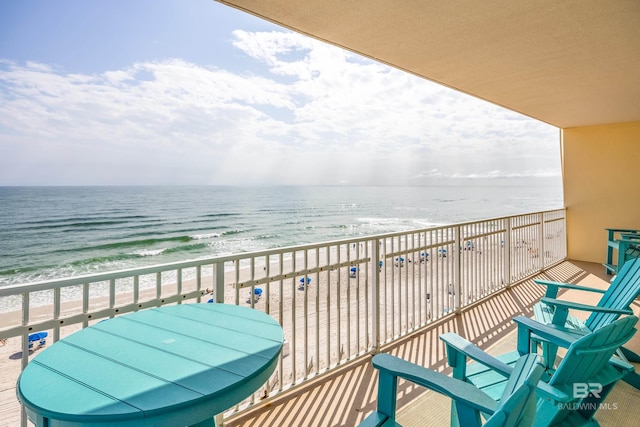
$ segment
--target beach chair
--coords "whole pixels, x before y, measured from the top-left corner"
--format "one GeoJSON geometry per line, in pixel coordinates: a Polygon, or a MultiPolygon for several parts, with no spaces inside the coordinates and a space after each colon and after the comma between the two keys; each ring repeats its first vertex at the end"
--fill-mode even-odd
{"type": "Polygon", "coordinates": [[[215,303],[214,292],[215,291],[208,288],[204,291],[204,296],[209,295],[210,295],[209,300],[208,298],[207,303],[215,303]]]}
{"type": "Polygon", "coordinates": [[[473,427],[481,425],[481,412],[490,414],[485,426],[531,426],[534,418],[535,410],[535,395],[536,385],[544,372],[544,368],[538,356],[533,354],[524,355],[517,361],[514,367],[509,367],[508,383],[499,399],[493,399],[473,385],[412,363],[388,354],[376,354],[372,360],[373,366],[379,370],[377,409],[362,422],[358,427],[400,426],[396,421],[396,399],[398,378],[404,379],[449,397],[457,403],[456,408],[455,421],[465,426],[473,427]]]}
{"type": "Polygon", "coordinates": [[[595,331],[584,335],[576,334],[570,329],[543,324],[522,316],[513,319],[518,325],[518,335],[517,350],[494,357],[488,355],[472,343],[453,333],[447,333],[439,336],[446,344],[448,364],[453,367],[453,377],[471,383],[494,399],[502,393],[508,382],[495,372],[508,372],[507,367],[514,364],[520,357],[535,348],[534,341],[543,339],[567,349],[565,355],[557,366],[547,363],[548,367],[537,386],[537,406],[534,426],[572,425],[571,426],[599,425],[593,418],[600,405],[611,391],[619,379],[634,369],[632,365],[620,359],[612,357],[617,349],[630,339],[636,331],[635,326],[638,320],[636,316],[623,317],[595,331]],[[467,364],[468,359],[480,362],[467,364]]]}
{"type": "Polygon", "coordinates": [[[300,290],[304,290],[306,286],[310,285],[312,278],[308,277],[307,276],[305,281],[305,277],[301,277],[299,281],[300,283],[298,289],[300,290]]]}
{"type": "MultiPolygon", "coordinates": [[[[535,319],[541,322],[571,329],[578,333],[585,334],[595,330],[612,322],[621,316],[633,314],[630,306],[640,294],[640,258],[626,263],[611,283],[606,291],[582,286],[543,280],[533,280],[537,284],[546,286],[547,290],[540,302],[534,305],[534,313],[535,319]],[[593,306],[556,299],[559,289],[571,289],[589,292],[601,293],[602,295],[597,305],[593,306]],[[569,314],[569,309],[592,312],[585,321],[569,314]]],[[[542,343],[544,360],[553,361],[556,355],[557,349],[553,344],[542,343]]],[[[622,356],[633,362],[640,362],[640,356],[623,347],[620,351],[622,356]]],[[[625,381],[640,389],[640,376],[635,372],[625,377],[625,381]]]]}
{"type": "Polygon", "coordinates": [[[248,304],[257,303],[260,299],[264,291],[260,288],[254,288],[253,290],[249,289],[249,297],[247,301],[245,302],[248,304]]]}
{"type": "Polygon", "coordinates": [[[46,340],[48,336],[48,332],[38,332],[36,333],[30,334],[28,337],[28,346],[29,350],[33,350],[34,349],[34,345],[37,341],[40,349],[41,346],[42,347],[46,346],[46,340]]]}
{"type": "Polygon", "coordinates": [[[617,263],[616,265],[606,264],[608,263],[603,264],[607,270],[608,274],[613,274],[618,272],[618,271],[627,261],[640,258],[640,236],[623,235],[623,238],[616,241],[618,250],[617,263]]]}

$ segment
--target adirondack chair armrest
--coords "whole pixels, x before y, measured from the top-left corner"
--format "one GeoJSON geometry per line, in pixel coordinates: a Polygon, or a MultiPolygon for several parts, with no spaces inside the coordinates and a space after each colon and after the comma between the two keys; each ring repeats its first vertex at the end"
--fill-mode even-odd
{"type": "Polygon", "coordinates": [[[554,401],[564,403],[570,402],[576,400],[571,394],[565,392],[542,381],[537,383],[537,390],[538,396],[543,398],[556,400],[554,401]]]}
{"type": "Polygon", "coordinates": [[[608,363],[620,371],[626,374],[635,371],[635,367],[625,359],[623,355],[621,359],[619,352],[617,356],[612,356],[608,363]]]}
{"type": "Polygon", "coordinates": [[[454,333],[445,333],[440,335],[440,339],[446,343],[447,356],[449,365],[455,369],[459,363],[466,364],[466,357],[470,358],[488,367],[506,377],[510,376],[513,370],[513,366],[510,366],[485,352],[476,345],[454,333]],[[460,355],[465,356],[463,361],[460,359],[460,355]]]}
{"type": "Polygon", "coordinates": [[[636,240],[640,239],[640,233],[636,232],[634,233],[622,233],[621,235],[621,239],[625,239],[636,240]]]}
{"type": "Polygon", "coordinates": [[[475,410],[489,414],[493,414],[497,408],[498,402],[497,402],[475,386],[469,383],[454,378],[385,353],[381,353],[374,356],[372,360],[373,366],[381,371],[391,375],[397,378],[402,378],[446,396],[475,410]]]}
{"type": "Polygon", "coordinates": [[[605,230],[616,232],[631,233],[640,233],[640,230],[630,229],[609,228],[605,228],[605,230]]]}
{"type": "Polygon", "coordinates": [[[624,237],[620,239],[618,239],[618,242],[626,244],[625,245],[625,247],[632,246],[630,247],[635,247],[635,246],[640,244],[640,237],[624,237]]]}
{"type": "Polygon", "coordinates": [[[623,238],[626,234],[627,235],[635,236],[640,235],[640,230],[628,229],[606,228],[604,229],[608,231],[608,239],[611,240],[615,239],[615,233],[619,233],[623,238]]]}
{"type": "Polygon", "coordinates": [[[619,314],[632,315],[633,311],[629,309],[619,309],[604,307],[595,306],[579,303],[551,298],[543,297],[540,301],[546,304],[564,308],[585,311],[607,313],[615,313],[619,314]]]}
{"type": "Polygon", "coordinates": [[[545,297],[555,298],[560,288],[567,289],[578,290],[582,291],[600,293],[604,294],[606,291],[600,289],[567,283],[536,279],[534,282],[535,283],[542,286],[546,286],[547,290],[545,294],[545,297]]]}
{"type": "Polygon", "coordinates": [[[518,339],[517,346],[518,352],[522,355],[530,352],[532,338],[545,340],[560,347],[567,348],[576,340],[585,334],[551,324],[544,324],[524,316],[518,316],[513,319],[518,325],[518,339]]]}

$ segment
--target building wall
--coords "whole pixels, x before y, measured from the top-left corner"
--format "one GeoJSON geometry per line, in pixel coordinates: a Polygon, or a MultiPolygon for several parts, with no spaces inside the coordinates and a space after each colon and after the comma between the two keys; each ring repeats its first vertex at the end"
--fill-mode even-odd
{"type": "Polygon", "coordinates": [[[569,259],[601,263],[606,261],[607,234],[604,228],[619,228],[640,229],[640,121],[620,124],[563,129],[562,133],[563,177],[564,200],[567,211],[568,255],[569,259]]]}

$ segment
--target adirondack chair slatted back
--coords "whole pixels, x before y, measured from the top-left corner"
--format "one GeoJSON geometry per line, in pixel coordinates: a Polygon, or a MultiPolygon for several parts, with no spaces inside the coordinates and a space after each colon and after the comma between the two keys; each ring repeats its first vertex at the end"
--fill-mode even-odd
{"type": "Polygon", "coordinates": [[[568,348],[567,352],[549,382],[550,385],[559,385],[588,382],[598,374],[602,374],[607,367],[609,360],[616,350],[630,339],[636,331],[634,327],[638,320],[637,316],[627,316],[600,328],[576,341],[568,348]]]}
{"type": "MultiPolygon", "coordinates": [[[[598,303],[598,307],[613,307],[623,309],[627,309],[640,293],[640,258],[625,263],[616,277],[598,303]]],[[[595,330],[616,320],[620,314],[610,313],[601,313],[593,312],[585,322],[585,326],[590,330],[595,330]]]]}
{"type": "Polygon", "coordinates": [[[516,364],[503,393],[498,406],[493,414],[484,425],[484,427],[496,427],[517,426],[525,424],[525,420],[533,420],[535,416],[536,406],[536,386],[544,372],[544,366],[535,354],[531,354],[520,358],[516,364]]]}

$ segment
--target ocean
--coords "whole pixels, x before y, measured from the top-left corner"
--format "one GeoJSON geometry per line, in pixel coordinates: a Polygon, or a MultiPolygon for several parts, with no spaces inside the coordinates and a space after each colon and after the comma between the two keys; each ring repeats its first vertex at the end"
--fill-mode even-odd
{"type": "Polygon", "coordinates": [[[560,180],[538,179],[503,179],[469,180],[455,179],[437,185],[408,187],[330,186],[223,187],[215,186],[128,186],[106,187],[0,187],[0,287],[64,277],[222,255],[399,231],[561,208],[563,201],[560,180]]]}

